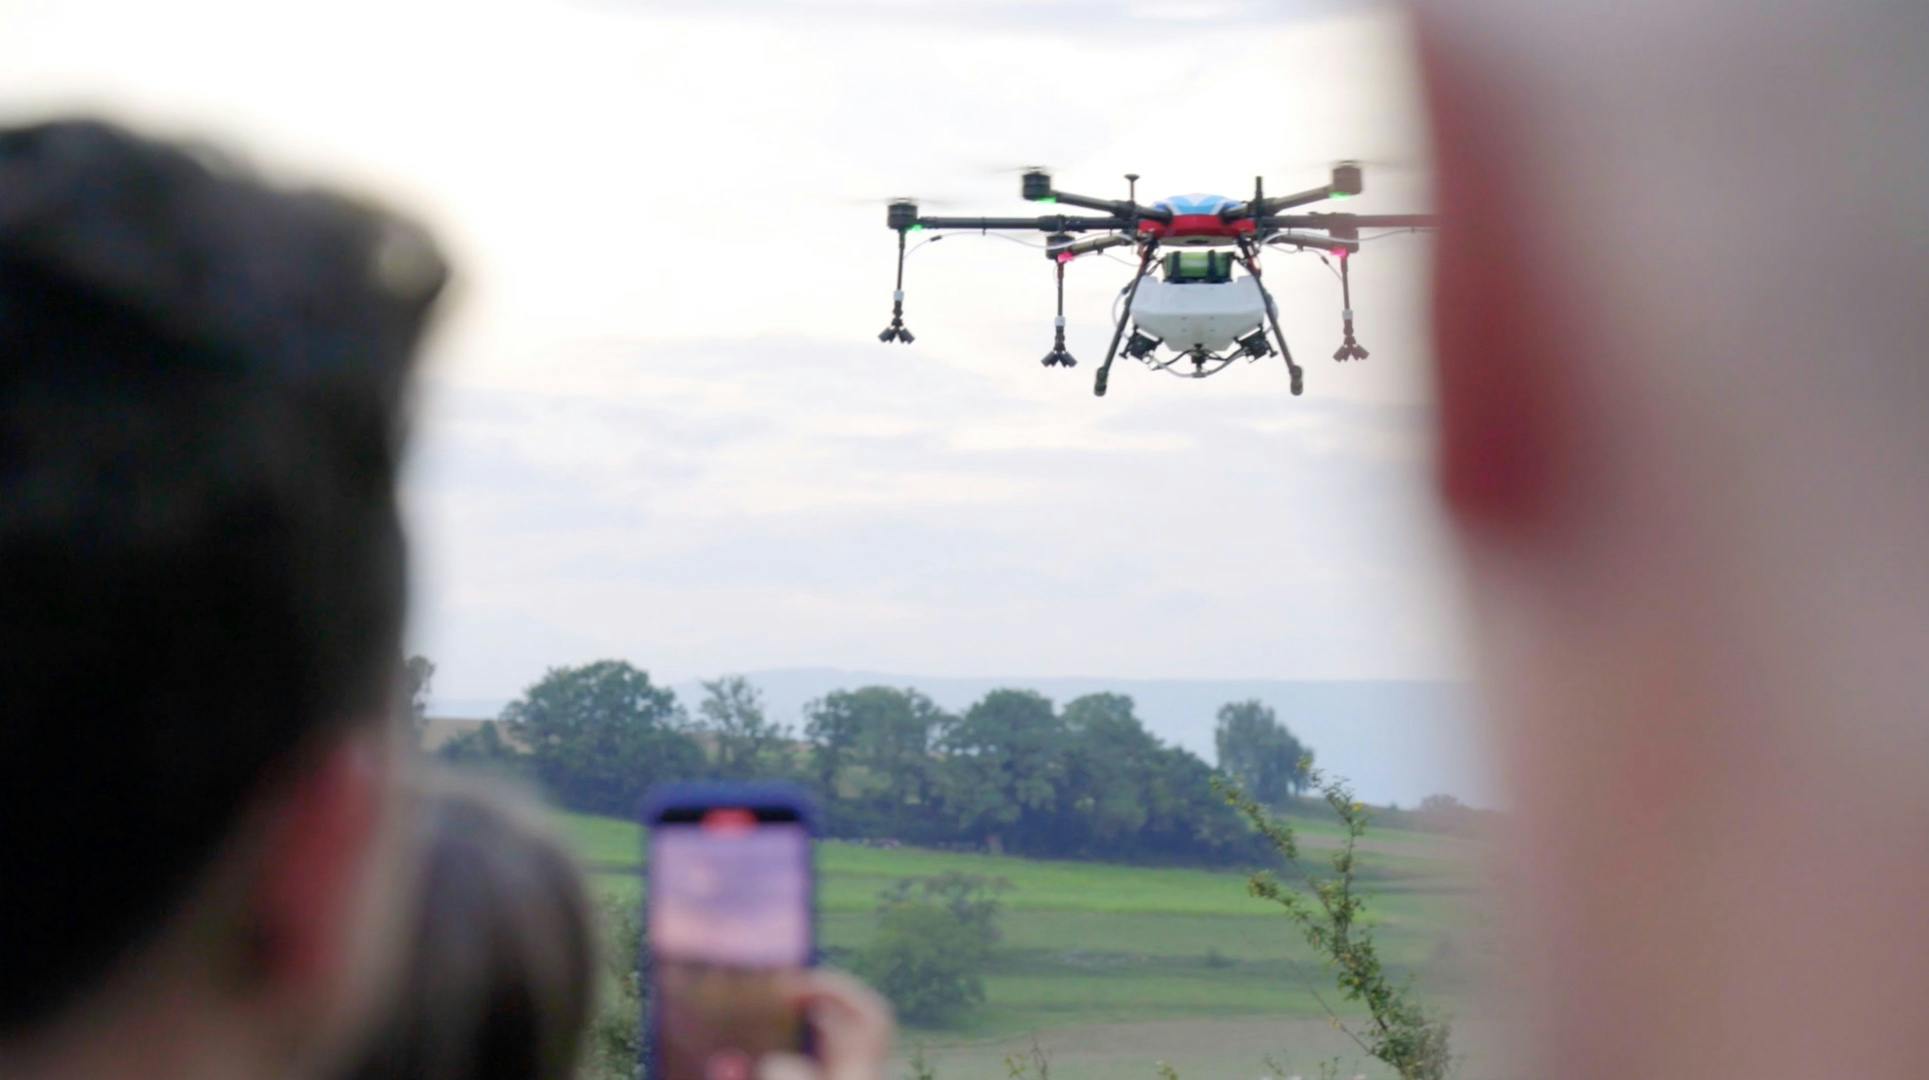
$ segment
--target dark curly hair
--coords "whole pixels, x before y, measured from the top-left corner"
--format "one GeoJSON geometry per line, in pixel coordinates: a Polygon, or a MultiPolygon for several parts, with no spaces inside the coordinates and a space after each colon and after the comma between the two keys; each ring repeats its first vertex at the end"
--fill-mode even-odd
{"type": "Polygon", "coordinates": [[[426,236],[400,221],[332,195],[278,190],[194,153],[98,122],[69,121],[0,130],[0,800],[6,807],[0,881],[0,1037],[47,1018],[89,987],[165,922],[258,791],[319,736],[391,699],[404,603],[404,551],[395,493],[412,353],[446,270],[426,236]]]}

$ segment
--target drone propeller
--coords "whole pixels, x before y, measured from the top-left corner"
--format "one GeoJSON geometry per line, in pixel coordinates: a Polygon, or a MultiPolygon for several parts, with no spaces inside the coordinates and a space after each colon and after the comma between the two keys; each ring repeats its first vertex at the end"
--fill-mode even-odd
{"type": "Polygon", "coordinates": [[[1426,176],[1427,166],[1418,161],[1390,158],[1349,157],[1324,161],[1302,159],[1287,165],[1288,171],[1295,174],[1309,173],[1316,169],[1325,171],[1330,179],[1323,195],[1318,187],[1292,197],[1275,209],[1285,209],[1328,198],[1341,199],[1362,194],[1365,189],[1365,174],[1369,170],[1380,176],[1388,173],[1426,176]]]}
{"type": "Polygon", "coordinates": [[[1328,158],[1299,158],[1284,163],[1283,169],[1296,171],[1329,170],[1334,167],[1348,165],[1379,170],[1410,171],[1426,171],[1431,167],[1424,159],[1386,155],[1363,156],[1348,155],[1328,158]]]}
{"type": "Polygon", "coordinates": [[[1034,172],[1041,172],[1050,173],[1054,171],[1049,165],[1035,164],[1009,165],[1003,163],[992,165],[980,165],[976,170],[979,174],[991,176],[1001,176],[1034,172]]]}
{"type": "MultiPolygon", "coordinates": [[[[1052,188],[1053,169],[1045,165],[1032,164],[1020,166],[996,166],[984,169],[980,175],[1001,178],[1015,174],[1022,175],[1022,195],[1028,201],[1056,202],[1056,198],[1049,198],[1052,188]]],[[[1074,200],[1073,205],[1084,205],[1074,200]]]]}
{"type": "Polygon", "coordinates": [[[865,196],[847,197],[833,200],[840,205],[869,208],[903,203],[940,208],[956,207],[964,204],[963,200],[947,198],[929,199],[915,196],[900,195],[884,197],[865,196]]]}

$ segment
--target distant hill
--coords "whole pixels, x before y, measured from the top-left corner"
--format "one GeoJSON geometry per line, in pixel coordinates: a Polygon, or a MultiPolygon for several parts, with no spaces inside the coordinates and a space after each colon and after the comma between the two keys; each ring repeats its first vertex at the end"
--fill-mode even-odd
{"type": "MultiPolygon", "coordinates": [[[[1225,702],[1255,698],[1273,706],[1283,722],[1315,750],[1319,764],[1353,781],[1359,794],[1368,801],[1412,807],[1428,794],[1448,793],[1474,805],[1496,806],[1497,797],[1474,712],[1471,688],[1464,684],[1428,681],[1329,681],[1052,677],[939,677],[834,669],[787,669],[743,673],[762,691],[771,717],[800,725],[804,704],[833,690],[879,685],[916,688],[949,710],[961,710],[994,688],[1032,688],[1060,703],[1087,693],[1110,691],[1131,695],[1150,731],[1214,761],[1213,728],[1217,709],[1225,702]]],[[[431,708],[439,716],[495,716],[504,701],[436,701],[431,708]]],[[[699,682],[693,680],[673,685],[680,699],[691,706],[702,697],[699,682]]]]}

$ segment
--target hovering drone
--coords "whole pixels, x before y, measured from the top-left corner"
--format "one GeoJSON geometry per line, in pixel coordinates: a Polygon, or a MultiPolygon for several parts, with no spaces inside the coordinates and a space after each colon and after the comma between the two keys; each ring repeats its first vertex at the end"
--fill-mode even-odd
{"type": "Polygon", "coordinates": [[[1260,252],[1267,247],[1325,252],[1337,257],[1342,288],[1343,343],[1333,356],[1336,361],[1365,360],[1369,354],[1355,339],[1350,296],[1349,257],[1360,249],[1360,229],[1414,230],[1436,226],[1435,216],[1422,214],[1285,213],[1306,204],[1358,195],[1363,191],[1362,167],[1355,161],[1333,165],[1330,183],[1290,195],[1267,198],[1262,177],[1256,179],[1250,201],[1203,194],[1176,196],[1145,207],[1136,201],[1137,174],[1127,174],[1128,200],[1118,201],[1058,191],[1046,171],[1034,168],[1023,173],[1021,194],[1028,201],[1098,210],[1103,216],[1048,214],[1037,217],[924,217],[914,200],[891,201],[886,222],[898,235],[897,282],[890,325],[879,336],[881,341],[909,344],[915,339],[903,323],[904,269],[908,234],[922,230],[1037,231],[1048,234],[1043,251],[1054,265],[1058,299],[1054,344],[1041,363],[1072,368],[1076,362],[1065,346],[1064,283],[1066,266],[1081,256],[1129,245],[1139,253],[1136,273],[1123,291],[1107,356],[1096,372],[1094,394],[1105,396],[1112,362],[1121,352],[1154,370],[1194,379],[1216,374],[1242,358],[1252,361],[1277,353],[1284,359],[1294,396],[1303,392],[1303,370],[1294,359],[1280,330],[1276,303],[1261,281],[1260,252]]]}

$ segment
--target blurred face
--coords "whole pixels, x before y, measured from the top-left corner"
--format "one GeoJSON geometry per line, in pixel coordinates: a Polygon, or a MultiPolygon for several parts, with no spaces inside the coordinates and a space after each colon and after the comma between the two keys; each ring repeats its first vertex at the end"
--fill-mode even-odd
{"type": "Polygon", "coordinates": [[[1919,209],[1928,153],[1881,122],[1919,83],[1923,21],[1799,4],[1770,20],[1745,5],[1622,3],[1610,19],[1586,5],[1426,4],[1421,23],[1444,217],[1435,290],[1443,495],[1457,522],[1470,576],[1480,668],[1514,804],[1510,927],[1534,1073],[1576,1077],[1900,1075],[1920,1056],[1915,1024],[1929,995],[1928,945],[1892,927],[1918,924],[1929,897],[1929,861],[1876,822],[1922,821],[1929,729],[1918,723],[1925,588],[1921,344],[1929,332],[1920,237],[1896,225],[1919,209]],[[1791,253],[1781,226],[1817,199],[1835,206],[1829,241],[1791,253]]]}
{"type": "Polygon", "coordinates": [[[348,894],[348,929],[345,934],[343,973],[337,999],[340,1003],[338,1042],[351,1045],[369,1030],[398,985],[406,952],[404,936],[419,871],[419,860],[411,842],[414,808],[406,778],[409,751],[392,731],[373,741],[380,775],[370,791],[374,821],[370,828],[359,881],[348,894]]]}
{"type": "Polygon", "coordinates": [[[390,725],[367,724],[348,732],[292,776],[280,801],[264,813],[265,822],[256,835],[248,936],[262,942],[251,950],[255,975],[231,992],[235,1024],[285,1064],[278,1067],[297,1076],[324,1076],[362,1044],[395,992],[406,951],[403,935],[414,900],[419,862],[410,823],[414,809],[407,750],[390,725]]]}

